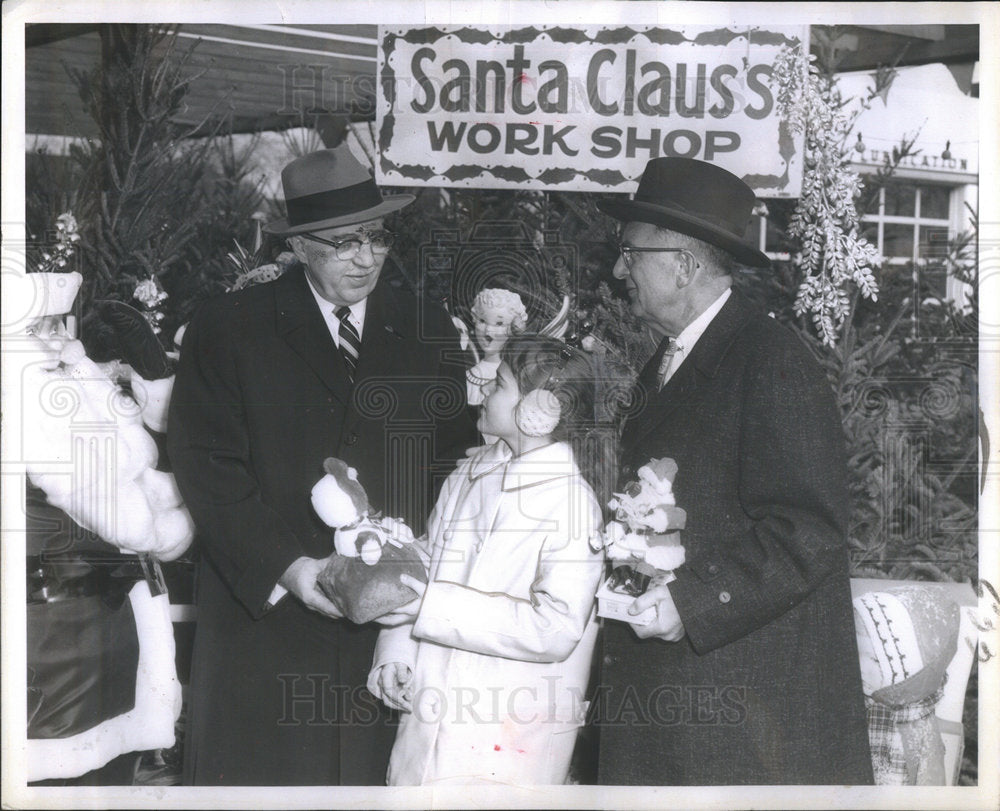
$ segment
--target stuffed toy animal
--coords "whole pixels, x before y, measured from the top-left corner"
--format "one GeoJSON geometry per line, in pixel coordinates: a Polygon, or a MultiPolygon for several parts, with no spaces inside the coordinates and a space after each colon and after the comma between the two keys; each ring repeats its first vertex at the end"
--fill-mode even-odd
{"type": "Polygon", "coordinates": [[[637,470],[638,479],[628,483],[622,493],[616,493],[607,506],[615,512],[615,519],[608,522],[604,530],[592,539],[594,549],[604,549],[610,562],[611,573],[598,590],[598,616],[625,620],[634,624],[648,624],[656,615],[654,606],[635,616],[627,614],[627,607],[652,584],[665,584],[674,579],[673,571],[685,562],[685,551],[680,539],[680,531],[686,526],[686,512],[676,505],[672,486],[678,467],[672,458],[652,459],[637,470]]]}
{"type": "Polygon", "coordinates": [[[671,484],[677,472],[677,465],[671,458],[654,459],[637,470],[638,479],[629,483],[623,493],[616,493],[608,506],[616,512],[616,520],[610,521],[606,528],[608,557],[614,562],[642,562],[655,571],[668,572],[678,568],[685,560],[684,548],[680,542],[680,530],[684,528],[686,521],[686,511],[676,506],[671,484]]]}
{"type": "Polygon", "coordinates": [[[329,458],[324,461],[325,476],[312,488],[311,499],[316,514],[334,530],[334,553],[317,580],[320,587],[352,623],[363,624],[392,611],[416,598],[416,592],[399,582],[399,575],[406,573],[423,582],[428,581],[425,565],[413,543],[414,535],[401,519],[383,518],[371,510],[366,491],[357,479],[357,472],[340,459],[329,458]]]}
{"type": "Polygon", "coordinates": [[[961,611],[954,602],[919,585],[863,593],[853,601],[863,686],[869,725],[869,734],[876,785],[945,785],[944,748],[935,713],[936,706],[941,697],[948,665],[956,653],[961,611]]]}

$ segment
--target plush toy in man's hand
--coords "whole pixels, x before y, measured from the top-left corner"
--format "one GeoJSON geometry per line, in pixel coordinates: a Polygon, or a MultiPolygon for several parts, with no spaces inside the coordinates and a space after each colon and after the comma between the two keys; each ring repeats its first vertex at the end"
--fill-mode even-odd
{"type": "Polygon", "coordinates": [[[685,550],[680,540],[680,531],[686,526],[686,511],[676,506],[672,487],[678,468],[673,458],[652,459],[637,470],[638,479],[627,484],[623,493],[615,493],[608,506],[615,511],[615,519],[608,522],[603,532],[590,539],[594,550],[604,549],[610,562],[611,573],[598,590],[598,616],[624,620],[634,625],[646,625],[656,617],[655,607],[651,606],[638,615],[627,614],[628,607],[652,585],[664,585],[675,579],[673,571],[685,562],[685,550]]]}
{"type": "Polygon", "coordinates": [[[357,479],[357,472],[340,459],[329,458],[324,461],[325,476],[313,487],[311,498],[315,511],[326,524],[334,529],[334,551],[317,581],[322,590],[352,622],[363,624],[391,612],[416,598],[417,593],[400,582],[400,575],[405,573],[422,582],[427,582],[426,568],[413,544],[413,534],[402,520],[391,518],[382,518],[371,510],[365,490],[357,479]]]}

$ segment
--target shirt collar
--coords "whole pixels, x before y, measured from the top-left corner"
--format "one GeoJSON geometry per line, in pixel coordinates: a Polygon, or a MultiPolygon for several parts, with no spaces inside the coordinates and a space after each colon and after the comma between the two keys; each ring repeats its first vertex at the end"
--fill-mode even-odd
{"type": "Polygon", "coordinates": [[[709,325],[725,304],[731,294],[731,288],[727,288],[713,303],[683,330],[676,338],[679,352],[688,355],[709,325]]]}
{"type": "Polygon", "coordinates": [[[490,473],[502,471],[503,477],[501,489],[506,492],[522,489],[558,479],[577,475],[578,471],[571,448],[564,442],[554,442],[521,454],[515,458],[505,442],[499,440],[480,451],[473,459],[468,472],[469,480],[474,481],[490,473]]]}
{"type": "MultiPolygon", "coordinates": [[[[311,281],[309,274],[304,272],[307,283],[332,334],[339,335],[340,322],[335,313],[339,306],[323,298],[311,281]]],[[[367,303],[367,297],[349,306],[351,313],[350,319],[357,330],[360,338],[363,328],[367,303]]]]}

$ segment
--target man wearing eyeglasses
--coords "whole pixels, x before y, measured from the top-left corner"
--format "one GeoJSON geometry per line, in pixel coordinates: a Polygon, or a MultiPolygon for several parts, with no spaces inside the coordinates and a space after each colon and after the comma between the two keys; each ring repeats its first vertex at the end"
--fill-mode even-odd
{"type": "Polygon", "coordinates": [[[739,178],[714,165],[690,159],[662,158],[649,161],[633,200],[602,200],[599,208],[625,223],[614,275],[625,282],[633,311],[660,343],[639,379],[639,406],[625,424],[621,445],[621,479],[628,482],[650,458],[672,457],[678,466],[673,493],[688,517],[682,540],[687,557],[671,582],[649,588],[630,607],[635,623],[606,622],[599,690],[599,782],[607,784],[668,785],[745,784],[869,784],[872,777],[848,578],[847,551],[848,500],[843,429],[831,389],[821,369],[795,335],[756,309],[731,286],[739,264],[767,267],[768,257],[742,241],[755,196],[739,178]],[[641,625],[638,615],[652,606],[656,617],[641,625]]]}
{"type": "Polygon", "coordinates": [[[369,173],[344,146],[295,159],[281,173],[288,216],[265,226],[268,233],[286,238],[301,264],[276,280],[205,302],[187,330],[171,403],[170,454],[178,482],[197,525],[202,550],[197,597],[197,620],[185,741],[185,783],[199,785],[293,785],[382,784],[395,731],[387,713],[365,688],[378,627],[351,625],[317,586],[316,579],[333,549],[332,532],[311,509],[310,489],[324,475],[323,459],[336,456],[355,468],[374,508],[403,519],[419,536],[439,485],[477,436],[465,405],[464,358],[448,314],[380,280],[393,239],[382,219],[412,201],[412,195],[382,196],[369,173]]]}

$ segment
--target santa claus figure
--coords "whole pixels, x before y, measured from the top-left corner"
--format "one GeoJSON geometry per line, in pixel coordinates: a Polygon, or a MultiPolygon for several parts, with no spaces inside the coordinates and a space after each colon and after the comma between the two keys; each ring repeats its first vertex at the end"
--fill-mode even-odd
{"type": "MultiPolygon", "coordinates": [[[[123,354],[138,357],[138,369],[121,363],[99,364],[90,359],[66,318],[83,278],[75,273],[28,273],[24,282],[32,287],[32,307],[19,348],[23,363],[18,381],[23,415],[22,445],[27,475],[27,780],[32,781],[75,778],[102,767],[125,753],[171,747],[181,705],[169,604],[158,561],[175,559],[188,548],[194,527],[170,473],[159,470],[159,451],[153,432],[163,432],[170,385],[169,364],[143,361],[156,355],[133,341],[123,354]]],[[[129,317],[117,302],[104,304],[116,330],[129,317]]]]}

